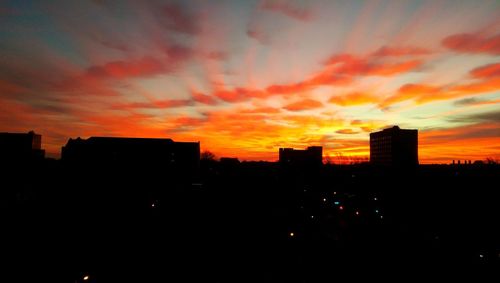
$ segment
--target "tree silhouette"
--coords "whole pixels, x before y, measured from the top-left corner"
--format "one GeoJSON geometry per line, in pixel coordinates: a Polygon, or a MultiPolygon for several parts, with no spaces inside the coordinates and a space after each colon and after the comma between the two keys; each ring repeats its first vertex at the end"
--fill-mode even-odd
{"type": "Polygon", "coordinates": [[[201,153],[200,158],[203,161],[215,161],[216,157],[213,153],[207,150],[201,153]]]}

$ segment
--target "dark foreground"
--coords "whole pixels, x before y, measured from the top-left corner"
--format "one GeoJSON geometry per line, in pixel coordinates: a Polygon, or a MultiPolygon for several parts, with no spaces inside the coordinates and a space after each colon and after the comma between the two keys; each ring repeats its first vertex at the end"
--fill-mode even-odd
{"type": "Polygon", "coordinates": [[[340,277],[379,276],[407,270],[407,276],[452,268],[453,272],[498,269],[500,265],[499,201],[500,167],[495,165],[467,166],[422,166],[416,170],[398,171],[360,165],[284,170],[274,163],[244,163],[224,167],[219,164],[205,164],[194,180],[152,169],[116,165],[68,166],[53,160],[27,166],[12,166],[3,170],[0,204],[2,215],[2,269],[15,275],[8,282],[80,282],[88,274],[88,282],[334,282],[340,277]]]}

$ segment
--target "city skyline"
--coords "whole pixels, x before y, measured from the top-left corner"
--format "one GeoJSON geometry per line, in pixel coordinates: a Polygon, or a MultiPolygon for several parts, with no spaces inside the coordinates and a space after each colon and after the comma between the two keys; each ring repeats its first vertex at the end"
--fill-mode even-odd
{"type": "Polygon", "coordinates": [[[244,160],[276,160],[279,147],[305,148],[321,144],[324,157],[348,156],[369,157],[369,133],[396,125],[419,130],[419,163],[449,163],[453,160],[500,158],[500,62],[500,4],[496,1],[348,1],[149,1],[145,3],[94,1],[76,3],[56,2],[7,1],[0,4],[0,63],[0,132],[27,132],[32,130],[43,136],[42,145],[48,156],[59,157],[60,149],[69,138],[99,136],[171,138],[177,141],[200,141],[202,150],[208,150],[219,156],[234,156],[244,160]]]}

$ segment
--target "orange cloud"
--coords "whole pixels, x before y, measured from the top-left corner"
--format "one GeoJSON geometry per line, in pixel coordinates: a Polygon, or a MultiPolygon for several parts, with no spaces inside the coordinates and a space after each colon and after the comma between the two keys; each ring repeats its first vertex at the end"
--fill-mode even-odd
{"type": "Polygon", "coordinates": [[[464,34],[457,34],[449,36],[442,40],[442,45],[454,51],[464,53],[486,53],[496,55],[500,55],[500,35],[497,35],[490,37],[479,35],[463,33],[464,34]]]}
{"type": "Polygon", "coordinates": [[[284,106],[284,108],[290,111],[298,111],[309,110],[318,108],[323,107],[322,103],[316,100],[310,99],[303,99],[305,100],[298,101],[284,106]]]}
{"type": "Polygon", "coordinates": [[[260,108],[247,109],[241,110],[240,113],[251,114],[274,114],[282,112],[279,110],[281,109],[270,107],[258,107],[260,108]]]}
{"type": "Polygon", "coordinates": [[[454,98],[455,97],[463,96],[471,94],[476,94],[493,91],[500,89],[500,77],[494,78],[468,84],[458,85],[450,89],[450,92],[454,94],[454,98]]]}
{"type": "Polygon", "coordinates": [[[478,124],[446,129],[437,129],[420,131],[419,136],[419,154],[421,163],[451,163],[451,161],[459,159],[464,160],[483,160],[488,157],[500,158],[500,128],[498,123],[483,123],[478,124]]]}
{"type": "Polygon", "coordinates": [[[351,106],[367,104],[371,103],[375,103],[379,101],[379,98],[370,94],[359,92],[353,92],[344,95],[340,95],[332,96],[329,100],[330,103],[336,104],[342,106],[351,106]]]}
{"type": "Polygon", "coordinates": [[[336,131],[336,133],[343,134],[351,135],[352,134],[357,134],[358,132],[351,130],[353,129],[348,128],[346,129],[341,129],[336,131]]]}
{"type": "Polygon", "coordinates": [[[434,86],[419,84],[406,84],[401,86],[397,92],[397,93],[391,96],[380,103],[380,107],[385,108],[393,104],[404,101],[413,99],[415,102],[420,103],[428,102],[434,100],[439,100],[449,98],[448,93],[440,93],[441,88],[434,86]]]}

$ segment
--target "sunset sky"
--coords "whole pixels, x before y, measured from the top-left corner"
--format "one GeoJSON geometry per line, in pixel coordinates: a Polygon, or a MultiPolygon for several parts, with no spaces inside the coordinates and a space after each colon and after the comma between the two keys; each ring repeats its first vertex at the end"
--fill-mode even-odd
{"type": "Polygon", "coordinates": [[[339,161],[339,156],[367,157],[369,153],[369,133],[396,124],[403,128],[419,129],[419,155],[421,163],[447,163],[454,159],[471,159],[500,158],[500,1],[465,1],[242,1],[0,1],[0,132],[25,132],[32,130],[43,135],[42,142],[48,156],[58,157],[68,138],[98,136],[153,137],[171,138],[177,141],[200,141],[202,150],[210,150],[217,156],[233,156],[245,160],[277,160],[279,147],[302,148],[313,145],[323,145],[325,155],[339,161]]]}

